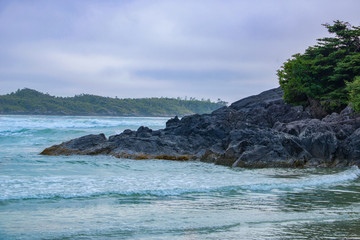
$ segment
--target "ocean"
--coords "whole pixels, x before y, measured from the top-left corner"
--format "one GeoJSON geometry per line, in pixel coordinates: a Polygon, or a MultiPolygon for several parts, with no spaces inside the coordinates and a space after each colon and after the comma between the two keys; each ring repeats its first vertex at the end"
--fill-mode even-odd
{"type": "Polygon", "coordinates": [[[194,161],[182,162],[159,160],[138,160],[120,159],[108,156],[43,156],[38,154],[46,147],[88,134],[104,133],[108,136],[119,133],[126,129],[136,129],[140,126],[147,126],[153,129],[164,128],[167,118],[102,117],[34,116],[15,116],[1,115],[0,120],[0,239],[177,239],[181,240],[196,239],[360,239],[360,170],[356,167],[341,169],[323,169],[319,168],[305,169],[252,169],[232,168],[194,161]]]}

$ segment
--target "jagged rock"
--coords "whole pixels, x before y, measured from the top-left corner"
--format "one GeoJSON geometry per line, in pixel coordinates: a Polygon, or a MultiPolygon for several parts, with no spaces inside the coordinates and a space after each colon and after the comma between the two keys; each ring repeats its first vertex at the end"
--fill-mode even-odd
{"type": "Polygon", "coordinates": [[[167,121],[166,128],[154,131],[146,127],[140,127],[137,131],[127,130],[120,134],[111,136],[107,139],[103,134],[84,136],[46,149],[41,153],[46,155],[95,154],[107,154],[122,158],[184,160],[197,159],[201,161],[236,167],[330,167],[356,165],[360,165],[360,118],[349,106],[340,113],[334,113],[319,120],[318,111],[314,117],[311,111],[300,106],[293,106],[285,103],[282,98],[282,92],[279,87],[238,101],[227,107],[223,107],[209,114],[185,116],[181,119],[176,117],[167,121]]]}

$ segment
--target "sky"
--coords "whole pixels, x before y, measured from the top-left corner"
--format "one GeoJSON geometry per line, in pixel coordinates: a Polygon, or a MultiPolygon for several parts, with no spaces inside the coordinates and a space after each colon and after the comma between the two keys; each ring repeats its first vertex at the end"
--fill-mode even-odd
{"type": "Polygon", "coordinates": [[[247,96],[256,94],[279,86],[276,72],[286,60],[296,53],[303,53],[307,47],[316,44],[316,39],[328,36],[327,30],[322,24],[339,20],[346,21],[355,26],[360,26],[360,0],[177,0],[84,0],[80,1],[66,0],[0,0],[0,94],[6,94],[24,88],[30,88],[57,96],[72,96],[83,93],[122,98],[159,97],[173,97],[222,100],[230,103],[247,96]]]}

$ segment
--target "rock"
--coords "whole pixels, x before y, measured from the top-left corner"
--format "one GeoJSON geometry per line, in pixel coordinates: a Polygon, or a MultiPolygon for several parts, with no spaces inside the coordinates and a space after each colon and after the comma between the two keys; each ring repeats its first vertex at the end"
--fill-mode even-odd
{"type": "Polygon", "coordinates": [[[154,131],[143,126],[134,131],[127,129],[123,133],[106,138],[103,134],[85,136],[45,149],[41,154],[47,155],[92,154],[107,154],[122,158],[145,159],[163,159],[184,161],[197,159],[206,162],[235,167],[332,167],[356,165],[360,165],[360,116],[352,111],[351,107],[347,107],[341,113],[334,113],[323,117],[321,111],[309,110],[299,106],[293,106],[285,103],[282,98],[282,92],[280,88],[276,88],[264,92],[260,94],[243,99],[232,104],[228,107],[223,107],[209,114],[185,116],[181,120],[177,116],[167,121],[166,128],[154,131]]]}
{"type": "Polygon", "coordinates": [[[178,117],[179,116],[175,116],[175,117],[171,119],[166,122],[166,128],[169,128],[178,126],[178,124],[180,121],[178,117]]]}
{"type": "Polygon", "coordinates": [[[73,154],[92,155],[108,153],[111,149],[108,143],[104,134],[99,134],[97,135],[88,135],[65,142],[59,145],[55,145],[49,148],[47,148],[40,153],[43,155],[71,155],[73,154]]]}

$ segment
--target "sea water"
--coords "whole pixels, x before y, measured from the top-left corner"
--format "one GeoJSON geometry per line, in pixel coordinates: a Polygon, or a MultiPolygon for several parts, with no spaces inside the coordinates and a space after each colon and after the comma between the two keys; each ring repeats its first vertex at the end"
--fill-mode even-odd
{"type": "Polygon", "coordinates": [[[253,169],[232,168],[199,162],[180,162],[161,160],[136,160],[120,159],[108,156],[42,156],[38,154],[45,148],[87,134],[105,133],[107,136],[119,133],[126,129],[136,129],[142,125],[155,129],[164,128],[167,118],[83,117],[33,116],[2,116],[0,118],[0,239],[360,239],[360,170],[356,167],[341,169],[253,169]]]}

